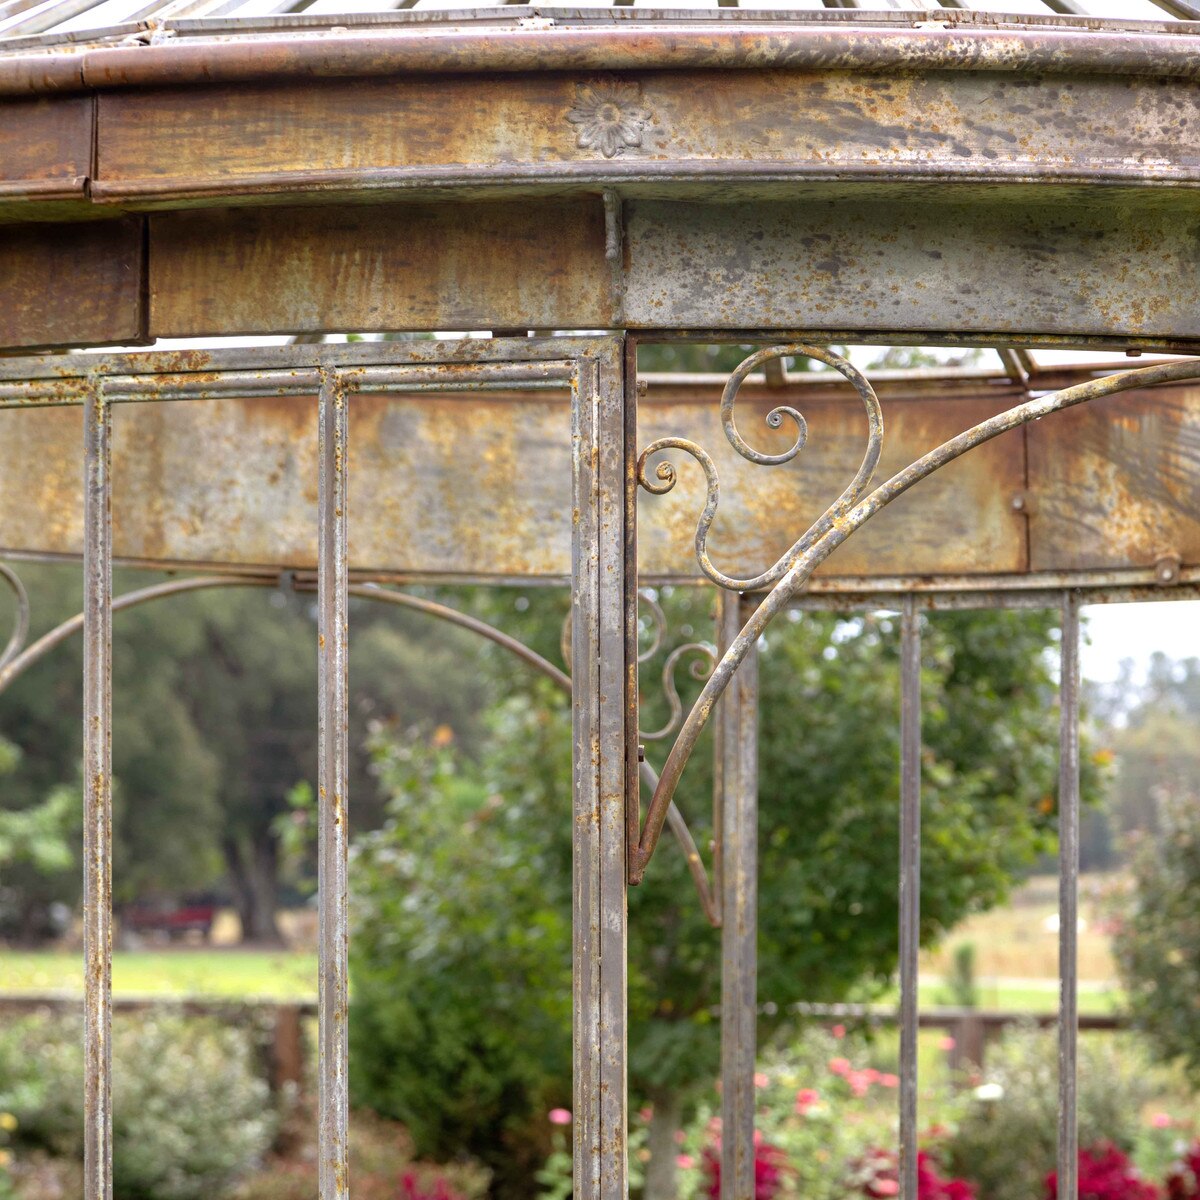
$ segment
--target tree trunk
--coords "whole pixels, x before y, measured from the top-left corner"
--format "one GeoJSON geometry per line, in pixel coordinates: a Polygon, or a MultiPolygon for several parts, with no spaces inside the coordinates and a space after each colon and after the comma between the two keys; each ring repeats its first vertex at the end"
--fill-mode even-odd
{"type": "Polygon", "coordinates": [[[677,1193],[676,1159],[679,1149],[674,1136],[681,1126],[682,1107],[675,1092],[657,1090],[650,1095],[652,1114],[649,1126],[647,1147],[650,1155],[645,1174],[644,1200],[675,1200],[677,1193]]]}
{"type": "Polygon", "coordinates": [[[277,854],[273,837],[267,833],[248,843],[231,837],[225,840],[224,851],[235,901],[241,923],[243,943],[277,947],[285,946],[276,918],[278,901],[277,854]]]}

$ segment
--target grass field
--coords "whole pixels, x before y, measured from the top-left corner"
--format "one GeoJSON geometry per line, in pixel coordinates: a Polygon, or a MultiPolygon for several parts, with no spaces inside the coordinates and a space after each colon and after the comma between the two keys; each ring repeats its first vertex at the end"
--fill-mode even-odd
{"type": "MultiPolygon", "coordinates": [[[[975,945],[976,975],[980,1007],[1031,1012],[1050,1012],[1057,1006],[1057,965],[1056,894],[1054,880],[1036,879],[1016,891],[1009,906],[971,918],[955,930],[941,948],[922,956],[920,1000],[924,1008],[950,1002],[941,978],[947,972],[954,946],[965,941],[975,945]]],[[[316,955],[312,950],[267,951],[232,948],[178,948],[113,953],[113,987],[117,995],[185,995],[276,999],[306,999],[316,997],[316,955]]],[[[1079,938],[1080,985],[1079,1006],[1082,1013],[1108,1014],[1120,1009],[1121,999],[1104,924],[1104,894],[1115,882],[1101,877],[1082,878],[1080,912],[1084,922],[1079,938]]],[[[82,961],[80,953],[0,951],[0,991],[82,991],[82,961]]],[[[305,931],[288,927],[290,934],[303,936],[305,931]]]]}
{"type": "MultiPolygon", "coordinates": [[[[280,952],[228,949],[183,949],[158,952],[113,952],[113,989],[117,995],[207,995],[225,997],[281,999],[306,999],[316,995],[316,954],[302,950],[280,952]]],[[[82,956],[76,953],[0,951],[0,991],[83,991],[82,956]]]]}

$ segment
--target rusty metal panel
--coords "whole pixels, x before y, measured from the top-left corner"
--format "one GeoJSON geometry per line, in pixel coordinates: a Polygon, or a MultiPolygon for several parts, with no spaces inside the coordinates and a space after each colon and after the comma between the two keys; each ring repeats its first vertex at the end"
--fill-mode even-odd
{"type": "Polygon", "coordinates": [[[1031,560],[1035,570],[1064,570],[1117,566],[1151,567],[1160,560],[1178,560],[1189,566],[1200,560],[1200,387],[1183,386],[1130,392],[1097,400],[1030,426],[1028,430],[1031,560]]]}
{"type": "MultiPolygon", "coordinates": [[[[698,396],[689,403],[656,404],[651,396],[640,405],[640,445],[661,437],[682,436],[695,441],[713,456],[721,483],[720,504],[708,543],[719,569],[738,576],[753,575],[774,563],[850,482],[862,458],[867,438],[866,417],[848,385],[843,399],[806,399],[802,383],[764,396],[763,392],[739,397],[739,427],[751,444],[767,453],[780,452],[790,444],[792,430],[770,431],[764,421],[769,410],[782,403],[796,405],[807,419],[810,440],[793,463],[763,469],[740,458],[725,438],[716,400],[698,396]]],[[[1024,452],[1020,430],[985,445],[935,473],[866,524],[832,555],[816,576],[1001,572],[1026,570],[1025,523],[1011,503],[1024,487],[1024,452]]],[[[679,468],[679,481],[671,493],[661,497],[642,495],[639,501],[639,552],[645,573],[682,580],[697,575],[692,538],[706,496],[702,472],[683,454],[667,455],[679,468]]],[[[881,481],[944,441],[1007,406],[992,400],[898,400],[884,401],[883,453],[875,479],[881,481]]]]}
{"type": "MultiPolygon", "coordinates": [[[[565,395],[543,392],[352,397],[350,562],[353,569],[439,576],[568,578],[570,566],[570,416],[565,395]]],[[[315,398],[276,398],[116,406],[114,417],[114,553],[124,560],[311,569],[316,563],[317,460],[315,398]]],[[[741,398],[743,429],[767,448],[773,436],[762,423],[767,409],[782,401],[798,403],[808,418],[812,438],[798,461],[783,467],[760,469],[737,457],[723,436],[715,391],[658,402],[653,395],[640,403],[640,444],[675,433],[693,438],[715,455],[723,495],[711,542],[717,565],[750,574],[774,561],[847,482],[862,455],[865,419],[851,401],[805,399],[801,387],[768,398],[754,391],[741,398]]],[[[1024,520],[1011,506],[1025,484],[1020,433],[1003,436],[934,475],[865,526],[835,554],[823,573],[864,575],[1025,570],[1024,520]]],[[[70,408],[0,412],[0,436],[12,452],[0,482],[0,549],[78,554],[82,531],[77,464],[78,412],[70,408]]],[[[703,500],[700,472],[682,461],[680,482],[671,495],[639,498],[639,557],[643,578],[697,579],[692,537],[703,500]]],[[[1004,407],[1002,400],[897,400],[885,402],[886,436],[880,479],[968,425],[1004,407]]]]}
{"type": "Polygon", "coordinates": [[[606,259],[603,209],[596,197],[564,200],[529,199],[508,203],[248,209],[157,214],[151,217],[150,321],[155,337],[227,333],[515,328],[596,328],[613,326],[612,274],[606,259]]]}
{"type": "Polygon", "coordinates": [[[1099,177],[1109,181],[1200,182],[1200,154],[1186,131],[1200,123],[1200,87],[1193,81],[1104,76],[1045,77],[969,71],[871,74],[848,70],[692,70],[626,72],[619,76],[569,71],[252,82],[197,88],[132,89],[99,96],[97,201],[121,201],[339,188],[363,189],[524,181],[550,182],[736,180],[744,187],[781,179],[1000,180],[1065,182],[1099,177]]]}
{"type": "Polygon", "coordinates": [[[70,201],[84,202],[86,178],[91,174],[94,98],[86,96],[52,98],[11,99],[0,102],[0,219],[21,219],[21,212],[34,210],[33,202],[70,201]]]}
{"type": "Polygon", "coordinates": [[[50,345],[78,346],[107,343],[132,343],[144,339],[142,221],[138,219],[68,224],[0,225],[0,347],[29,348],[50,345]]]}
{"type": "Polygon", "coordinates": [[[625,315],[628,326],[810,329],[1058,335],[1151,336],[1186,339],[1200,331],[1200,296],[1189,282],[1200,275],[1200,250],[1193,207],[1166,200],[1142,207],[1114,190],[1105,206],[1046,200],[1045,193],[949,204],[925,190],[903,202],[828,200],[726,204],[630,200],[624,214],[627,259],[625,315]]]}

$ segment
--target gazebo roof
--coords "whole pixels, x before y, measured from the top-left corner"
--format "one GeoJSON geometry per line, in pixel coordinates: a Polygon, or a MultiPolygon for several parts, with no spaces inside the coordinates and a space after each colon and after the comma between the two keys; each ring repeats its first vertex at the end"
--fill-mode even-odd
{"type": "Polygon", "coordinates": [[[947,0],[926,4],[916,0],[756,0],[694,0],[653,6],[638,0],[593,0],[569,6],[545,6],[492,3],[463,7],[459,0],[0,0],[0,43],[6,49],[111,42],[140,37],[170,38],[339,31],[354,29],[410,28],[417,24],[582,25],[651,21],[784,22],[836,27],[851,24],[901,28],[941,23],[949,27],[1063,29],[1126,32],[1188,31],[1189,22],[1200,19],[1200,7],[1191,0],[947,0]]]}

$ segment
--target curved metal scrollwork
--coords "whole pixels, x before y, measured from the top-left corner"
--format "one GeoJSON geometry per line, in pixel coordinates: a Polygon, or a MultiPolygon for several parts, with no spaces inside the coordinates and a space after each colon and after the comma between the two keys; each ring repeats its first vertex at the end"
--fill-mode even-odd
{"type": "Polygon", "coordinates": [[[702,682],[710,676],[716,665],[717,657],[715,648],[705,643],[693,642],[677,646],[668,656],[662,669],[662,690],[668,705],[669,714],[667,722],[656,731],[639,731],[639,738],[645,742],[663,740],[677,730],[682,720],[683,710],[676,683],[676,671],[681,660],[688,655],[695,655],[688,669],[692,678],[702,682]]]}
{"type": "Polygon", "coordinates": [[[731,375],[724,388],[721,403],[721,420],[727,439],[739,455],[754,464],[771,466],[787,463],[798,455],[807,441],[807,424],[801,412],[789,406],[777,406],[766,415],[769,428],[780,429],[786,416],[796,424],[797,438],[787,450],[776,454],[763,453],[751,447],[737,430],[734,412],[737,395],[746,376],[770,359],[800,356],[822,361],[847,378],[862,400],[869,421],[866,451],[857,473],[838,498],[771,568],[754,577],[738,579],[725,574],[713,564],[707,548],[707,537],[719,506],[720,488],[715,464],[707,451],[687,438],[663,437],[649,444],[639,456],[636,467],[638,484],[653,495],[664,495],[674,487],[678,478],[677,468],[668,459],[657,462],[654,481],[646,474],[650,458],[666,450],[679,449],[694,458],[705,472],[706,502],[698,522],[695,540],[696,559],[705,575],[720,587],[736,591],[755,591],[774,585],[791,566],[857,502],[876,471],[883,443],[883,412],[870,382],[848,360],[822,347],[797,343],[766,348],[746,358],[731,375]]]}
{"type": "MultiPolygon", "coordinates": [[[[656,845],[683,770],[722,693],[749,652],[773,620],[808,581],[814,570],[859,527],[915,484],[972,449],[1004,433],[1055,412],[1129,389],[1200,377],[1200,362],[1192,360],[1164,363],[1096,379],[1033,399],[977,424],[916,460],[863,497],[882,447],[882,422],[873,392],[859,391],[867,405],[872,432],[863,466],[843,494],[775,566],[753,581],[727,581],[713,573],[700,554],[716,505],[715,467],[710,478],[709,497],[697,531],[697,555],[704,573],[722,585],[751,591],[769,581],[775,584],[723,655],[684,721],[654,791],[637,846],[629,846],[629,882],[640,883],[656,845]]],[[[734,394],[750,363],[789,353],[808,353],[828,363],[832,357],[814,347],[774,347],[745,361],[731,379],[734,394]]],[[[660,439],[641,455],[637,475],[644,486],[645,459],[669,443],[693,453],[708,471],[712,463],[703,450],[679,439],[660,439]]],[[[650,489],[661,495],[673,482],[674,468],[659,468],[658,478],[669,485],[650,489]]],[[[723,399],[726,435],[732,430],[732,415],[723,399]]]]}
{"type": "Polygon", "coordinates": [[[23,584],[17,573],[5,564],[0,562],[0,575],[13,593],[16,604],[13,629],[7,644],[0,654],[0,669],[11,662],[23,649],[28,635],[29,623],[29,603],[27,594],[23,584]]]}

